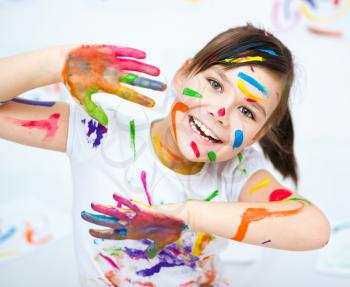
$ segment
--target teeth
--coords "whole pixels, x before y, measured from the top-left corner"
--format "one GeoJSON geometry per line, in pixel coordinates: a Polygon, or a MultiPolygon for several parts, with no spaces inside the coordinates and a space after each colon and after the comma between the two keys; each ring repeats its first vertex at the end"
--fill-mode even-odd
{"type": "Polygon", "coordinates": [[[197,126],[201,127],[200,128],[206,135],[211,137],[217,140],[220,140],[212,133],[211,132],[211,131],[205,127],[206,126],[194,118],[193,119],[197,126]]]}
{"type": "Polygon", "coordinates": [[[209,138],[204,136],[202,136],[200,132],[196,126],[197,125],[206,135],[211,137],[217,140],[220,140],[212,134],[209,130],[205,128],[204,124],[203,124],[197,120],[193,118],[192,117],[193,121],[192,123],[192,121],[190,123],[191,128],[203,139],[207,141],[209,141],[213,143],[217,143],[216,142],[209,138]],[[193,123],[195,121],[195,124],[193,123]]]}

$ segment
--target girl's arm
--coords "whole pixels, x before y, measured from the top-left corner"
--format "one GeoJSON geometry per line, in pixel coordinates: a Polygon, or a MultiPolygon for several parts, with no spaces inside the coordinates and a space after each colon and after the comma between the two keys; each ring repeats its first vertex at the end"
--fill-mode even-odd
{"type": "Polygon", "coordinates": [[[283,186],[266,170],[261,170],[252,175],[243,188],[241,193],[239,202],[221,202],[187,201],[187,215],[182,214],[181,216],[192,231],[198,231],[215,234],[219,236],[246,243],[280,249],[291,250],[308,250],[321,248],[328,242],[330,234],[330,225],[327,219],[320,209],[309,201],[298,194],[290,191],[283,186]]]}
{"type": "Polygon", "coordinates": [[[0,59],[0,101],[4,103],[0,107],[0,138],[26,145],[60,151],[65,151],[66,147],[69,111],[69,107],[67,103],[59,102],[48,102],[24,101],[18,102],[10,101],[22,93],[31,89],[61,81],[61,72],[66,54],[72,47],[67,46],[63,47],[58,47],[48,48],[0,59]]]}

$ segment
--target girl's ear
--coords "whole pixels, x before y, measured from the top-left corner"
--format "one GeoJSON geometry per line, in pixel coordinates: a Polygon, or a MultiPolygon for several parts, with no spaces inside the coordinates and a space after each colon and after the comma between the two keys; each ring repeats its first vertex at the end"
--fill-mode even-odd
{"type": "Polygon", "coordinates": [[[177,71],[175,74],[173,81],[173,88],[178,92],[180,92],[180,90],[183,85],[183,84],[189,73],[188,74],[189,67],[193,60],[191,59],[187,59],[177,71]]]}

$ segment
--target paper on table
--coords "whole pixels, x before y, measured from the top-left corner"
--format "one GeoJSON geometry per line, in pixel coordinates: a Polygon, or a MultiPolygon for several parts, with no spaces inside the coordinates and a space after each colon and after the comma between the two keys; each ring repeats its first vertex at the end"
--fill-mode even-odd
{"type": "Polygon", "coordinates": [[[316,270],[323,272],[344,275],[350,275],[350,220],[346,220],[332,224],[331,238],[328,244],[324,248],[320,250],[316,264],[316,270]]]}
{"type": "Polygon", "coordinates": [[[24,196],[8,202],[0,204],[0,265],[20,257],[54,242],[70,233],[72,228],[71,218],[66,214],[48,205],[44,202],[33,197],[24,196]]]}

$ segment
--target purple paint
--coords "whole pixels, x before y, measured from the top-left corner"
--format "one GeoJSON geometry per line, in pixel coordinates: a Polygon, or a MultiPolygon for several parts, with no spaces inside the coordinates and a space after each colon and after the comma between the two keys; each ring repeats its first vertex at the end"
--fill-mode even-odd
{"type": "MultiPolygon", "coordinates": [[[[104,134],[107,133],[107,128],[102,125],[96,121],[94,120],[90,120],[88,123],[88,131],[87,136],[90,137],[94,132],[96,135],[96,137],[93,142],[93,146],[94,148],[99,146],[103,137],[104,134]]],[[[81,122],[84,124],[86,123],[85,119],[84,118],[81,122]]]]}
{"type": "Polygon", "coordinates": [[[260,244],[265,244],[271,242],[271,240],[268,240],[263,242],[260,244]]]}
{"type": "Polygon", "coordinates": [[[39,106],[51,107],[56,103],[53,101],[38,101],[26,99],[16,98],[15,98],[10,101],[12,101],[18,103],[30,105],[39,106]]]}

